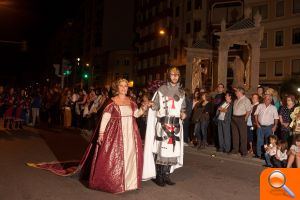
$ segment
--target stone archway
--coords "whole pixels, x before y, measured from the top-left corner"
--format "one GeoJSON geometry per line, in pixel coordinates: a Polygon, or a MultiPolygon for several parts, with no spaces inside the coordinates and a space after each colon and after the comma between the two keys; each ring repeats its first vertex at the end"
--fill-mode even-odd
{"type": "Polygon", "coordinates": [[[217,79],[218,83],[223,83],[226,87],[227,83],[227,78],[228,56],[228,52],[230,47],[235,44],[242,45],[246,45],[251,47],[249,54],[252,57],[247,59],[251,62],[249,62],[247,68],[248,66],[248,71],[245,84],[246,88],[250,91],[255,91],[259,83],[259,74],[260,52],[260,48],[261,42],[263,38],[263,33],[264,29],[260,25],[261,20],[261,16],[257,13],[254,18],[254,23],[250,16],[251,11],[248,10],[245,14],[245,18],[227,29],[225,20],[222,20],[221,25],[221,32],[215,33],[216,35],[220,36],[219,43],[218,56],[217,79]]]}

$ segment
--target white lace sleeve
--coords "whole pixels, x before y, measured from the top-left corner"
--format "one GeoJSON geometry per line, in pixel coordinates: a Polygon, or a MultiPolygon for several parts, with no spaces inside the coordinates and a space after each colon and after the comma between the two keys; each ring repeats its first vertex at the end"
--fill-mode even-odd
{"type": "Polygon", "coordinates": [[[101,123],[100,126],[99,133],[104,133],[104,132],[109,121],[111,117],[111,114],[107,112],[105,112],[102,117],[101,123]]]}
{"type": "Polygon", "coordinates": [[[134,112],[134,117],[137,118],[143,115],[144,113],[144,111],[141,107],[140,109],[136,109],[134,112]]]}

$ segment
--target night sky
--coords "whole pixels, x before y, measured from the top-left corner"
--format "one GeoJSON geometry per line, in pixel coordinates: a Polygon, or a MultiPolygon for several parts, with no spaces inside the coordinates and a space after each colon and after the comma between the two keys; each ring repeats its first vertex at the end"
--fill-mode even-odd
{"type": "Polygon", "coordinates": [[[19,45],[6,44],[0,43],[0,61],[1,73],[0,78],[3,79],[15,77],[18,85],[26,82],[25,80],[37,79],[45,67],[46,49],[48,43],[57,27],[64,22],[64,19],[70,18],[78,14],[80,4],[82,0],[0,0],[0,40],[13,41],[22,41],[24,40],[28,42],[28,48],[26,52],[21,52],[21,46],[19,45]]]}

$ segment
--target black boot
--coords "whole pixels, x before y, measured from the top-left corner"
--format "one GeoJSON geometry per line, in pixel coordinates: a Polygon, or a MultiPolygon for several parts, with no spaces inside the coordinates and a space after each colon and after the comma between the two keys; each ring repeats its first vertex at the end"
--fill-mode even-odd
{"type": "Polygon", "coordinates": [[[169,166],[164,166],[164,180],[165,184],[170,185],[175,185],[176,183],[171,181],[170,176],[170,170],[171,166],[167,165],[169,166]]]}
{"type": "Polygon", "coordinates": [[[156,177],[155,182],[158,186],[163,187],[167,184],[164,182],[164,178],[163,173],[164,172],[163,169],[164,166],[160,165],[156,165],[156,177]]]}
{"type": "Polygon", "coordinates": [[[20,122],[15,122],[15,129],[18,129],[19,123],[20,122]]]}

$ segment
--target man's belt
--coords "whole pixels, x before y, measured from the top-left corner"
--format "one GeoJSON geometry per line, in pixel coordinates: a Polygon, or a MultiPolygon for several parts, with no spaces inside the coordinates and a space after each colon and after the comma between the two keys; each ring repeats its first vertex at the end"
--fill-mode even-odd
{"type": "Polygon", "coordinates": [[[275,125],[271,124],[269,125],[259,125],[262,127],[270,127],[275,125]]]}
{"type": "MultiPolygon", "coordinates": [[[[159,141],[163,141],[169,139],[168,137],[163,138],[163,137],[156,136],[156,140],[159,141]]],[[[180,141],[180,138],[176,136],[174,137],[175,141],[180,141]]]]}
{"type": "Polygon", "coordinates": [[[162,124],[170,124],[172,125],[179,124],[179,119],[180,119],[179,117],[165,116],[166,117],[162,117],[158,118],[158,121],[162,124]]]}

